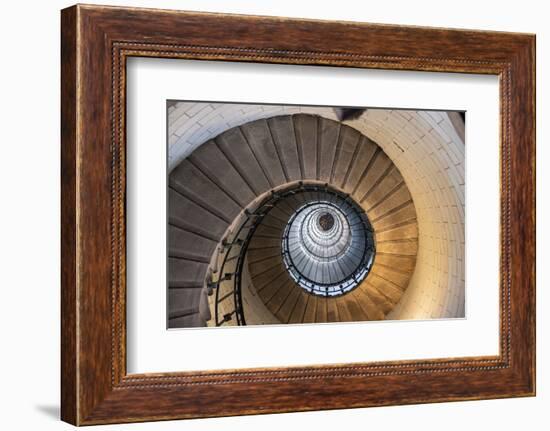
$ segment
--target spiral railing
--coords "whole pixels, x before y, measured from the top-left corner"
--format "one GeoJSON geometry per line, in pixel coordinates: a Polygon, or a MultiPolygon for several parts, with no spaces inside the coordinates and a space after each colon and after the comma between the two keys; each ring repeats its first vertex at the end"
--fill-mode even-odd
{"type": "Polygon", "coordinates": [[[240,220],[219,245],[207,286],[209,295],[214,295],[214,313],[216,326],[231,325],[246,325],[242,294],[242,276],[248,247],[257,228],[261,225],[262,221],[279,202],[292,196],[308,192],[310,201],[299,207],[290,218],[281,239],[281,252],[283,261],[287,270],[298,286],[311,294],[328,297],[342,295],[356,288],[370,271],[374,260],[375,248],[373,231],[365,212],[348,195],[330,188],[327,184],[305,184],[301,182],[281,191],[273,191],[252,209],[245,209],[240,220]],[[313,262],[325,267],[328,262],[338,268],[333,274],[322,274],[313,276],[293,260],[301,254],[293,253],[295,235],[292,228],[300,217],[307,216],[307,210],[313,208],[317,213],[317,225],[310,224],[309,229],[317,229],[318,236],[309,238],[313,241],[308,246],[308,251],[313,262]],[[338,245],[336,255],[326,255],[327,245],[326,240],[338,245]],[[336,214],[336,219],[331,220],[332,214],[336,214]],[[321,242],[313,244],[319,237],[321,242]]]}
{"type": "Polygon", "coordinates": [[[356,288],[368,274],[374,261],[375,247],[373,230],[367,217],[363,210],[347,197],[343,197],[338,193],[332,190],[324,192],[322,199],[316,202],[309,202],[295,212],[286,226],[282,243],[283,259],[286,269],[297,284],[309,293],[321,296],[340,296],[356,288]]]}

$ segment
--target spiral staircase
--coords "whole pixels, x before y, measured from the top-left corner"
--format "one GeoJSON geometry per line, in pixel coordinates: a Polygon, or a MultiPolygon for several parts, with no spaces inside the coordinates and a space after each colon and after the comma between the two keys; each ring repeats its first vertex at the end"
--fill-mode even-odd
{"type": "Polygon", "coordinates": [[[210,326],[291,323],[314,323],[377,320],[383,320],[400,300],[414,271],[418,246],[418,229],[414,204],[409,191],[398,169],[377,144],[351,127],[340,122],[309,114],[295,114],[257,120],[232,128],[203,144],[174,168],[169,177],[169,207],[168,324],[170,328],[210,326]]]}

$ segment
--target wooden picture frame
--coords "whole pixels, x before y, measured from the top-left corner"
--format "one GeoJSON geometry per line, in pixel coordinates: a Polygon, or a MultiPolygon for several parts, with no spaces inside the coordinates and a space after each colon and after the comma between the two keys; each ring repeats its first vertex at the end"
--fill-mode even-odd
{"type": "Polygon", "coordinates": [[[64,421],[77,425],[313,410],[526,396],[535,395],[535,35],[261,17],[79,5],[62,10],[61,44],[62,170],[62,235],[61,416],[64,421]],[[125,134],[126,60],[131,56],[309,65],[323,65],[381,69],[492,74],[500,77],[501,213],[500,355],[488,357],[468,357],[337,365],[128,375],[126,371],[125,272],[125,134]]]}

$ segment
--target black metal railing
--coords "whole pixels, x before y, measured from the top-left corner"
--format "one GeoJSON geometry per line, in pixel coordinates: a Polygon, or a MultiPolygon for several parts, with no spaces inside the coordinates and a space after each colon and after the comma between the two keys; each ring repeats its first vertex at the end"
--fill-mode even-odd
{"type": "MultiPolygon", "coordinates": [[[[294,281],[307,292],[319,296],[329,297],[342,295],[354,289],[366,278],[374,262],[375,250],[374,233],[365,211],[346,195],[334,190],[326,191],[325,200],[317,202],[309,202],[296,210],[288,222],[283,235],[282,246],[283,261],[287,270],[294,281]],[[306,243],[312,240],[304,238],[305,232],[309,235],[313,235],[309,226],[304,229],[305,219],[299,229],[292,229],[293,223],[298,220],[301,215],[318,207],[320,214],[332,207],[337,212],[341,211],[346,225],[343,228],[345,242],[339,247],[333,247],[336,251],[328,256],[318,253],[306,243]],[[330,269],[331,270],[319,275],[319,268],[330,269]],[[326,199],[326,195],[332,195],[334,199],[326,199]]],[[[315,243],[316,249],[322,250],[323,246],[315,243]]]]}
{"type": "MultiPolygon", "coordinates": [[[[239,326],[246,325],[245,312],[243,308],[242,287],[243,281],[242,277],[247,250],[254,233],[262,221],[277,204],[278,202],[291,196],[306,192],[321,193],[332,193],[347,202],[352,201],[350,197],[329,187],[328,184],[305,184],[301,182],[283,190],[272,191],[269,195],[259,202],[253,205],[253,209],[245,209],[233,228],[222,241],[218,247],[216,256],[213,261],[212,270],[207,284],[209,295],[215,295],[214,302],[214,317],[216,326],[239,326]]],[[[357,270],[350,278],[358,283],[365,277],[357,270]]],[[[363,212],[367,227],[372,230],[363,212]]],[[[292,268],[287,268],[292,277],[292,268]]],[[[282,245],[283,261],[285,252],[282,245]]],[[[370,245],[374,252],[374,242],[370,245]]],[[[300,285],[300,280],[295,280],[300,285]]]]}

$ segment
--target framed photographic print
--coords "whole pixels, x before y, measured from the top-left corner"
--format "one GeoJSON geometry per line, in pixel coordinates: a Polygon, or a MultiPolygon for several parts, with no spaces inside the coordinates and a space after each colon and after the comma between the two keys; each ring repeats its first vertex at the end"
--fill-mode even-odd
{"type": "Polygon", "coordinates": [[[535,125],[534,35],[519,34],[79,5],[62,11],[62,420],[80,425],[526,396],[535,395],[535,125]]]}

